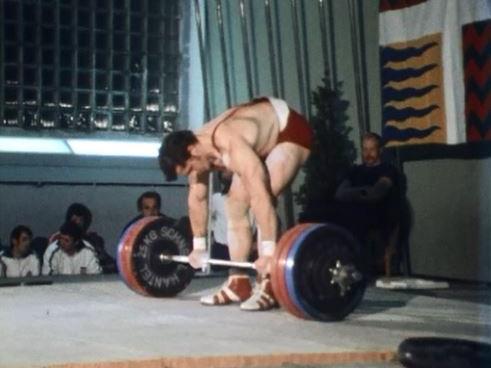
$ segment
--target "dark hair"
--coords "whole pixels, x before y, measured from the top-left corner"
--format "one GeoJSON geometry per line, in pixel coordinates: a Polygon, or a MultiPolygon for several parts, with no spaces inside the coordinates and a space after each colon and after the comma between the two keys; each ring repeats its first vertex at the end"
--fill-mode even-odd
{"type": "Polygon", "coordinates": [[[80,203],[72,203],[68,208],[66,212],[65,221],[69,222],[74,215],[82,217],[84,219],[83,224],[83,232],[86,232],[87,230],[90,226],[92,219],[92,215],[90,210],[84,205],[80,203]]]}
{"type": "Polygon", "coordinates": [[[193,132],[189,130],[183,130],[170,133],[165,137],[159,150],[159,165],[165,176],[167,181],[173,181],[177,179],[176,168],[177,165],[182,166],[190,157],[188,147],[198,142],[197,138],[193,132]]]}
{"type": "Polygon", "coordinates": [[[63,223],[59,229],[59,232],[62,234],[71,236],[76,241],[78,241],[82,239],[83,233],[81,228],[76,224],[70,221],[65,221],[67,222],[63,223]]]}
{"type": "Polygon", "coordinates": [[[160,211],[161,205],[161,197],[157,192],[153,191],[147,191],[140,195],[137,201],[137,207],[138,211],[141,211],[142,209],[143,203],[142,203],[144,198],[154,198],[157,204],[157,207],[160,211]]]}
{"type": "Polygon", "coordinates": [[[366,140],[372,140],[376,141],[379,148],[382,148],[384,143],[381,136],[379,134],[372,132],[367,132],[362,135],[362,142],[366,140]]]}
{"type": "Polygon", "coordinates": [[[10,244],[12,247],[12,242],[14,239],[18,240],[22,233],[27,233],[32,239],[32,232],[30,228],[24,225],[18,225],[11,231],[10,238],[10,244]]]}

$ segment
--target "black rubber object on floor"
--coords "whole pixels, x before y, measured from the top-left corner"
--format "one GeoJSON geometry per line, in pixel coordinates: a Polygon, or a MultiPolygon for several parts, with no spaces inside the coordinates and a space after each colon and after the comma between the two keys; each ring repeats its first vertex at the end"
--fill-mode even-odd
{"type": "Polygon", "coordinates": [[[491,346],[490,344],[462,339],[431,337],[415,337],[404,340],[398,347],[398,357],[401,364],[409,368],[472,368],[491,367],[491,346]]]}

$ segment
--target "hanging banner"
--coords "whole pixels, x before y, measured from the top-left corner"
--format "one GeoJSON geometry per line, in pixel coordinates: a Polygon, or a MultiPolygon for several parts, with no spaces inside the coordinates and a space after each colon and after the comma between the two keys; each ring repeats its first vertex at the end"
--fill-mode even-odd
{"type": "Polygon", "coordinates": [[[486,140],[491,142],[491,0],[379,0],[379,35],[383,113],[382,111],[383,127],[382,135],[388,146],[395,146],[436,143],[441,144],[456,144],[486,140]]]}

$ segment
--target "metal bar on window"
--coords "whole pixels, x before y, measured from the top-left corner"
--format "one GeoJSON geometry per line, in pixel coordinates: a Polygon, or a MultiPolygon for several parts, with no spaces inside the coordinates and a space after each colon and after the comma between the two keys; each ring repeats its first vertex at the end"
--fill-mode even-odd
{"type": "Polygon", "coordinates": [[[148,4],[147,0],[142,0],[143,12],[145,19],[143,22],[142,38],[143,46],[142,69],[142,87],[141,106],[143,114],[143,132],[148,132],[147,121],[147,112],[148,90],[148,4]]]}
{"type": "MultiPolygon", "coordinates": [[[[165,54],[165,49],[163,40],[163,36],[165,33],[165,29],[164,18],[165,10],[164,6],[165,2],[161,2],[160,4],[158,16],[159,50],[159,89],[158,93],[159,109],[159,114],[161,121],[159,125],[164,131],[168,128],[164,126],[164,122],[168,120],[166,111],[164,107],[165,105],[164,96],[168,96],[165,90],[165,82],[166,74],[164,68],[164,62],[161,60],[167,60],[165,54]]],[[[168,98],[167,99],[167,103],[169,104],[168,98]]]]}
{"type": "Polygon", "coordinates": [[[5,65],[4,50],[5,44],[4,33],[5,21],[4,6],[4,2],[0,2],[0,126],[6,125],[6,121],[4,109],[5,93],[5,81],[4,77],[5,65]]]}
{"type": "Polygon", "coordinates": [[[241,26],[242,39],[244,52],[244,58],[246,71],[246,75],[248,95],[249,99],[252,99],[253,95],[253,90],[252,71],[251,64],[250,49],[247,22],[247,16],[245,7],[244,0],[240,0],[239,3],[240,14],[241,26]]]}
{"type": "Polygon", "coordinates": [[[334,18],[333,1],[329,0],[327,8],[328,13],[329,25],[329,35],[330,57],[331,61],[330,63],[332,75],[332,86],[337,87],[337,67],[335,51],[336,50],[335,29],[334,18]]]}
{"type": "Polygon", "coordinates": [[[202,74],[202,79],[204,94],[204,101],[205,119],[209,121],[211,114],[210,98],[208,88],[208,79],[206,57],[203,35],[202,26],[202,22],[200,12],[200,7],[199,0],[194,0],[195,22],[196,24],[198,41],[200,54],[200,59],[202,74]]]}
{"type": "Polygon", "coordinates": [[[216,0],[216,8],[217,16],[218,32],[220,41],[222,61],[223,73],[224,82],[225,90],[226,103],[227,107],[231,107],[231,95],[229,79],[228,62],[226,45],[225,38],[225,32],[223,18],[223,13],[222,4],[221,0],[216,0]]]}
{"type": "MultiPolygon", "coordinates": [[[[318,0],[319,17],[319,21],[321,37],[321,46],[324,64],[324,70],[331,80],[330,72],[328,50],[327,32],[326,25],[325,2],[325,0],[318,0]]],[[[328,82],[331,83],[331,81],[328,82]]]]}
{"type": "Polygon", "coordinates": [[[277,37],[276,41],[278,54],[278,71],[279,93],[279,97],[285,97],[284,74],[283,61],[282,42],[281,31],[280,26],[281,28],[280,14],[279,1],[275,1],[275,15],[276,33],[277,37]]]}
{"type": "Polygon", "coordinates": [[[310,68],[309,63],[309,59],[308,42],[306,25],[305,2],[301,0],[300,4],[301,24],[303,41],[302,46],[304,58],[305,88],[306,92],[306,108],[305,113],[307,114],[307,118],[310,119],[311,115],[311,97],[310,99],[311,92],[310,77],[309,72],[310,68]]]}
{"type": "MultiPolygon", "coordinates": [[[[43,87],[44,82],[43,79],[43,59],[42,55],[43,45],[42,33],[41,20],[42,11],[41,2],[36,2],[36,63],[37,75],[36,84],[38,92],[37,94],[36,113],[36,117],[33,123],[41,128],[45,128],[41,112],[43,103],[45,99],[45,94],[46,92],[43,87]]],[[[26,117],[26,113],[24,113],[24,117],[26,117]]]]}
{"type": "MultiPolygon", "coordinates": [[[[131,129],[130,123],[132,118],[130,107],[130,101],[131,87],[130,85],[131,73],[131,20],[130,5],[128,0],[125,0],[125,8],[127,9],[125,19],[125,41],[126,57],[124,65],[123,81],[124,89],[124,103],[125,129],[128,133],[131,129]]],[[[137,121],[135,118],[135,122],[137,121]]]]}
{"type": "Polygon", "coordinates": [[[130,122],[132,118],[130,111],[129,95],[130,93],[130,85],[131,53],[130,41],[131,37],[131,19],[130,4],[130,0],[125,0],[126,15],[125,18],[125,45],[127,56],[124,65],[124,71],[123,75],[124,81],[124,103],[125,129],[128,133],[130,130],[130,122]]]}
{"type": "Polygon", "coordinates": [[[290,0],[292,20],[293,26],[293,33],[295,44],[295,51],[297,71],[297,76],[299,93],[301,108],[302,112],[306,113],[306,104],[304,92],[304,76],[302,68],[302,56],[300,52],[301,44],[299,25],[297,11],[297,4],[296,0],[290,0]]]}
{"type": "Polygon", "coordinates": [[[24,75],[23,64],[24,58],[23,35],[23,30],[24,26],[23,17],[23,8],[22,4],[19,4],[18,19],[18,24],[16,25],[17,31],[17,42],[22,46],[18,48],[18,53],[17,64],[16,66],[18,75],[17,94],[17,107],[18,127],[25,127],[25,122],[24,118],[25,114],[24,107],[24,95],[23,91],[24,85],[24,75]]]}
{"type": "Polygon", "coordinates": [[[253,96],[258,96],[260,92],[260,80],[259,76],[258,69],[259,62],[257,54],[258,49],[255,28],[256,22],[255,13],[254,11],[255,7],[253,1],[249,0],[249,7],[250,21],[249,25],[251,45],[251,54],[252,68],[254,68],[253,75],[253,96]]]}
{"type": "Polygon", "coordinates": [[[271,0],[265,0],[264,4],[265,8],[265,16],[267,29],[268,41],[268,45],[270,65],[270,69],[272,81],[272,88],[274,96],[279,96],[279,90],[277,73],[276,68],[276,58],[274,41],[273,26],[271,10],[271,0]]]}
{"type": "Polygon", "coordinates": [[[56,110],[54,114],[54,128],[60,128],[60,5],[59,1],[57,1],[54,8],[55,13],[54,14],[55,25],[54,30],[54,48],[53,46],[54,54],[54,71],[53,69],[54,77],[54,102],[56,110]]]}
{"type": "Polygon", "coordinates": [[[365,33],[364,16],[363,5],[362,1],[356,1],[357,13],[357,22],[359,29],[359,44],[360,50],[361,84],[364,110],[365,114],[366,122],[366,128],[369,132],[371,129],[370,122],[369,105],[368,82],[368,75],[366,63],[366,48],[365,33]]]}
{"type": "Polygon", "coordinates": [[[349,0],[348,5],[350,17],[350,34],[352,54],[353,59],[354,79],[355,83],[356,105],[357,112],[360,132],[360,136],[368,130],[364,108],[363,102],[360,71],[360,57],[358,47],[359,47],[358,32],[356,14],[354,7],[355,7],[353,0],[349,0]]]}
{"type": "Polygon", "coordinates": [[[91,130],[95,130],[95,115],[96,105],[95,101],[96,85],[96,41],[95,37],[96,33],[95,17],[96,13],[95,8],[95,0],[91,0],[89,4],[90,10],[90,31],[90,66],[91,70],[90,75],[91,75],[90,86],[90,108],[91,108],[89,125],[91,130]]]}
{"type": "Polygon", "coordinates": [[[104,55],[107,61],[105,65],[107,73],[106,72],[107,78],[107,104],[109,112],[108,121],[108,130],[112,130],[113,124],[113,75],[112,70],[114,55],[113,46],[114,24],[114,10],[113,1],[109,1],[108,17],[108,21],[107,25],[108,35],[107,39],[108,43],[106,51],[108,53],[104,55]]]}
{"type": "Polygon", "coordinates": [[[72,75],[72,89],[73,119],[76,127],[78,124],[79,117],[78,100],[78,43],[78,13],[77,2],[76,0],[72,0],[72,25],[73,33],[72,37],[73,47],[73,58],[72,62],[73,66],[71,77],[72,75]]]}

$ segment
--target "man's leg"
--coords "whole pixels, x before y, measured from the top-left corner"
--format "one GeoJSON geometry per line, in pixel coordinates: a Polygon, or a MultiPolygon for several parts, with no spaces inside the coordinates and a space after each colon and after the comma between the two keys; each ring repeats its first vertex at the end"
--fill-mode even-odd
{"type": "MultiPolygon", "coordinates": [[[[238,176],[234,175],[231,186],[226,198],[227,230],[227,234],[230,259],[234,261],[247,262],[250,253],[252,242],[252,235],[250,221],[248,216],[250,199],[238,176]]],[[[208,305],[226,305],[232,303],[242,302],[250,297],[251,291],[251,286],[248,274],[242,268],[231,268],[229,278],[221,288],[214,294],[201,298],[201,303],[208,305]]]]}
{"type": "MultiPolygon", "coordinates": [[[[266,166],[269,172],[272,194],[276,199],[282,192],[294,179],[303,163],[305,162],[309,155],[310,151],[304,147],[288,142],[283,142],[277,146],[271,151],[266,160],[266,166]]],[[[257,311],[268,310],[277,307],[277,303],[274,296],[269,275],[259,277],[256,287],[252,296],[241,305],[242,310],[257,311]]],[[[261,256],[261,247],[259,247],[259,256],[261,256]]],[[[261,244],[261,239],[258,238],[258,244],[261,244]]]]}

